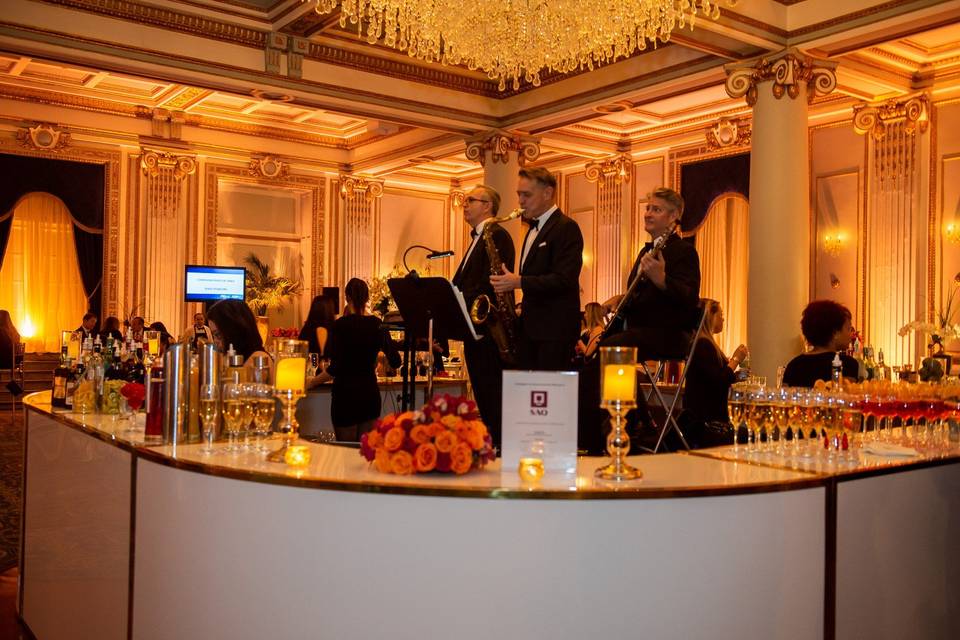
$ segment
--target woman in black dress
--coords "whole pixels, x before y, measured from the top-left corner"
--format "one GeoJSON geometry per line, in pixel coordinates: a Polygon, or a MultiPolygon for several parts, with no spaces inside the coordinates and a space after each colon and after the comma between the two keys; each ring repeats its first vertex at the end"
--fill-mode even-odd
{"type": "Polygon", "coordinates": [[[732,436],[722,433],[722,429],[711,429],[715,422],[727,425],[729,421],[727,402],[729,390],[735,379],[735,371],[748,353],[746,346],[742,344],[737,347],[731,357],[727,358],[713,337],[724,329],[724,317],[721,305],[715,300],[705,298],[700,303],[706,307],[704,322],[696,339],[694,350],[686,376],[686,387],[684,393],[684,427],[692,446],[711,446],[729,443],[732,436]]]}
{"type": "Polygon", "coordinates": [[[333,326],[336,314],[334,300],[321,294],[313,299],[306,321],[299,335],[299,339],[307,341],[309,345],[308,353],[317,353],[321,358],[326,356],[326,348],[330,332],[333,326]]]}
{"type": "Polygon", "coordinates": [[[801,321],[801,331],[809,347],[808,351],[795,357],[787,364],[782,381],[784,386],[805,387],[813,387],[817,380],[830,381],[832,376],[832,361],[839,351],[842,369],[842,377],[857,381],[859,373],[859,363],[845,352],[849,346],[853,332],[851,311],[843,305],[831,300],[815,300],[807,305],[802,314],[801,321]]]}
{"type": "Polygon", "coordinates": [[[346,307],[344,315],[335,321],[327,345],[330,362],[327,372],[333,377],[331,415],[337,441],[357,442],[362,434],[369,430],[380,414],[381,400],[376,374],[377,356],[382,351],[386,353],[389,363],[395,368],[400,366],[400,355],[379,319],[366,313],[366,305],[369,298],[369,289],[364,281],[353,277],[345,288],[346,307]]]}

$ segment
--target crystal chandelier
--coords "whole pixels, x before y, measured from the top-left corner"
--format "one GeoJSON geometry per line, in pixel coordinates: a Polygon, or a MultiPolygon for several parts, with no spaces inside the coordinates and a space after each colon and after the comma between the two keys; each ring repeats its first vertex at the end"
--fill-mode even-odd
{"type": "MultiPolygon", "coordinates": [[[[545,70],[561,73],[587,69],[625,57],[659,42],[667,42],[674,28],[693,27],[697,15],[717,19],[720,15],[719,0],[521,0],[306,0],[314,3],[317,13],[326,14],[341,6],[340,25],[344,28],[350,23],[371,44],[379,42],[424,61],[455,65],[463,64],[472,70],[481,69],[504,90],[508,81],[518,90],[521,79],[535,86],[540,86],[540,74],[545,70]]],[[[726,0],[731,6],[737,0],[726,0]]]]}

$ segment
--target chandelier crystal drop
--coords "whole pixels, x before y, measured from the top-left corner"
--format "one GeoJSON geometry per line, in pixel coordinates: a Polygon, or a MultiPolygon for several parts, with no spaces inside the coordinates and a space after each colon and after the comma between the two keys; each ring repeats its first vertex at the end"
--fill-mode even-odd
{"type": "MultiPolygon", "coordinates": [[[[667,42],[675,28],[693,27],[698,16],[716,20],[720,15],[719,0],[608,0],[604,1],[578,0],[308,0],[314,2],[317,13],[328,14],[340,6],[340,27],[352,26],[371,44],[379,42],[424,61],[466,66],[472,70],[481,69],[505,91],[508,80],[515,91],[522,80],[539,87],[543,70],[563,74],[582,69],[590,70],[661,42],[667,42]]],[[[737,0],[726,0],[732,6],[737,0]]]]}

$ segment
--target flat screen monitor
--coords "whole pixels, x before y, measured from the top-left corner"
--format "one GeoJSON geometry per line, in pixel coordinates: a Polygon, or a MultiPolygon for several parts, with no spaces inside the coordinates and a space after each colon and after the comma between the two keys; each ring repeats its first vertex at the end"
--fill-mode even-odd
{"type": "Polygon", "coordinates": [[[227,299],[245,300],[245,293],[246,268],[242,267],[232,267],[193,265],[185,265],[185,302],[203,302],[227,299]]]}

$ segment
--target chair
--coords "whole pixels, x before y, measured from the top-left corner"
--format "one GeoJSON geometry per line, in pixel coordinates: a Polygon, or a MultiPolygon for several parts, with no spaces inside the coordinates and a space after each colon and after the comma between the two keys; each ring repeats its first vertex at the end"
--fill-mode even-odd
{"type": "Polygon", "coordinates": [[[653,454],[658,452],[669,429],[674,430],[686,450],[690,448],[676,420],[675,414],[682,391],[688,369],[693,356],[696,343],[706,317],[706,308],[700,310],[700,315],[696,330],[692,335],[684,357],[680,358],[658,360],[655,372],[652,372],[646,361],[641,361],[640,367],[650,386],[650,390],[645,396],[648,409],[657,404],[665,413],[662,425],[657,425],[652,411],[650,416],[655,428],[659,429],[659,434],[654,449],[645,449],[653,454]],[[668,406],[660,387],[662,375],[670,364],[682,365],[677,381],[676,391],[668,406]]]}
{"type": "Polygon", "coordinates": [[[5,310],[0,310],[0,372],[9,372],[9,380],[5,386],[11,394],[12,409],[16,409],[16,399],[23,391],[24,378],[23,365],[25,350],[25,344],[20,340],[20,336],[10,317],[9,313],[5,310]]]}

